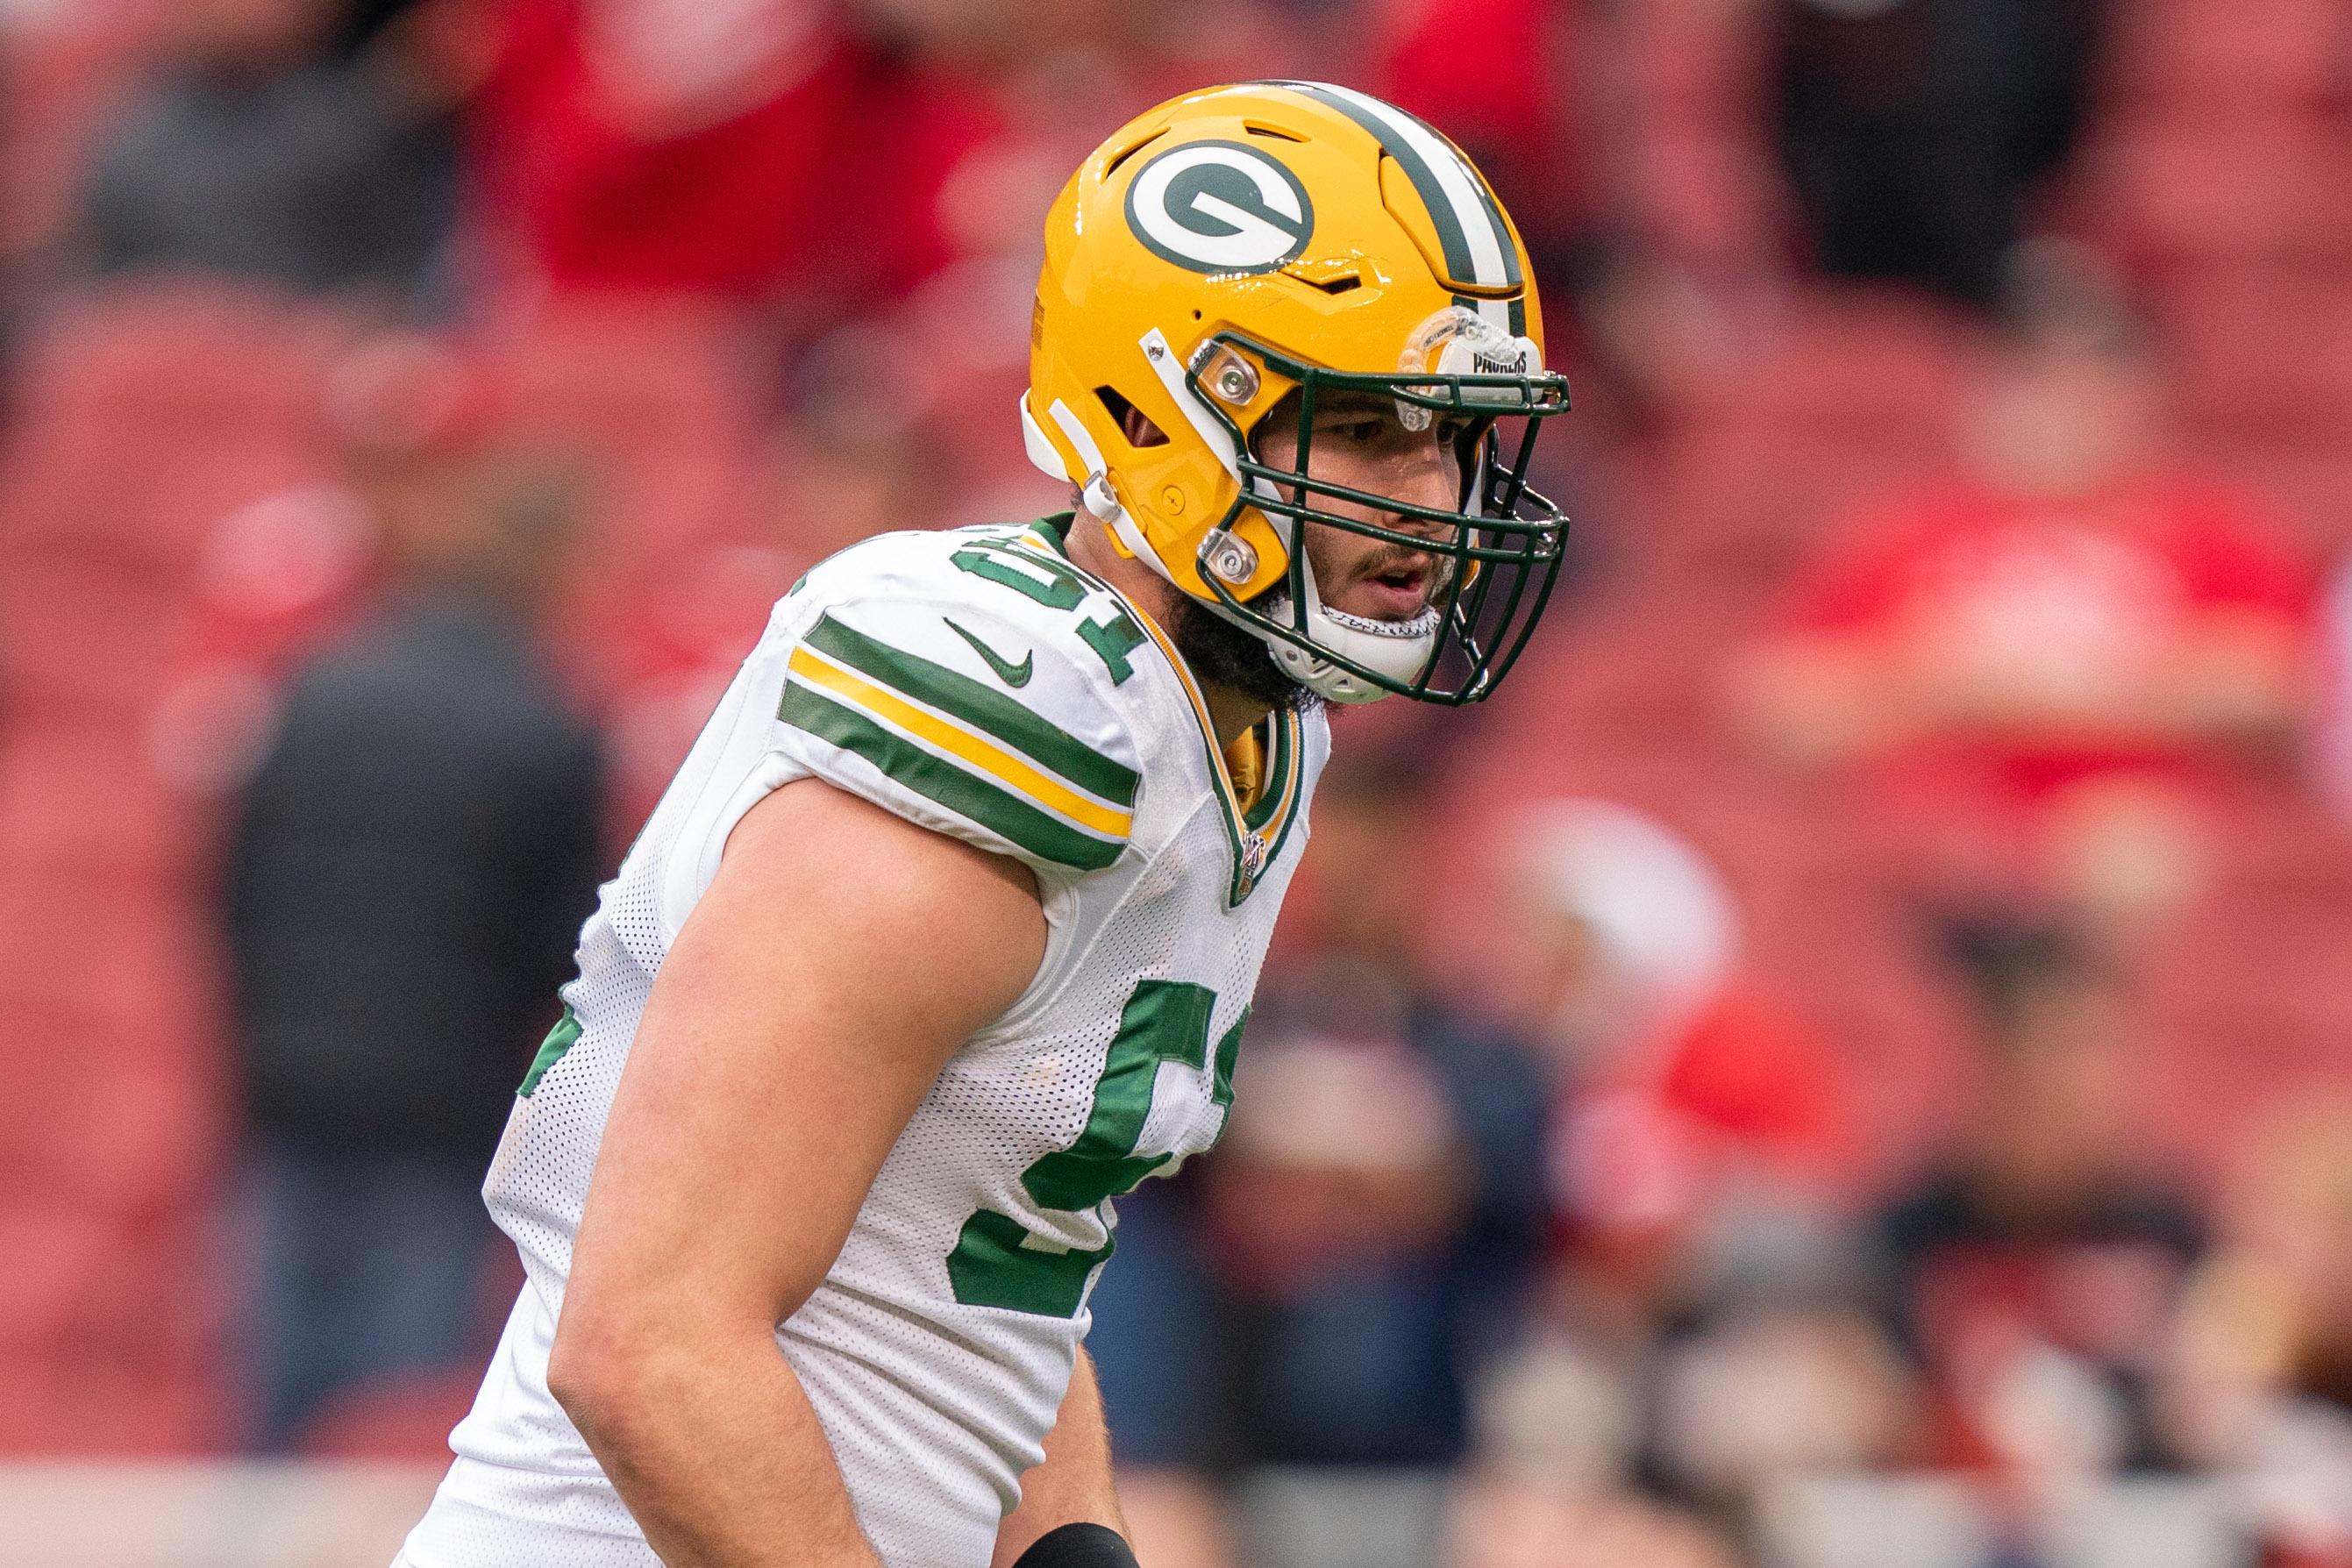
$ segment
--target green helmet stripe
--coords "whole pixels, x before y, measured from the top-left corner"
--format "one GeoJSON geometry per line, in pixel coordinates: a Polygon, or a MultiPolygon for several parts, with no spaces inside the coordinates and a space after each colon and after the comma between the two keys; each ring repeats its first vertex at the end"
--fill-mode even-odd
{"type": "Polygon", "coordinates": [[[1381,120],[1349,100],[1314,83],[1286,82],[1278,84],[1309,97],[1347,115],[1372,135],[1402,167],[1423,201],[1436,229],[1449,277],[1468,279],[1475,272],[1467,237],[1435,174],[1418,151],[1381,120]]]}
{"type": "MultiPolygon", "coordinates": [[[[1342,112],[1372,135],[1402,169],[1419,195],[1437,231],[1449,278],[1484,287],[1523,289],[1525,281],[1516,246],[1498,203],[1484,178],[1447,139],[1418,118],[1362,94],[1315,82],[1284,81],[1268,84],[1291,89],[1342,112]],[[1477,260],[1468,225],[1480,224],[1480,238],[1491,238],[1496,263],[1482,268],[1477,260]],[[1433,159],[1444,159],[1458,177],[1451,186],[1433,159]]],[[[1514,299],[1509,313],[1512,331],[1524,331],[1524,304],[1514,299]]],[[[1459,296],[1456,302],[1473,310],[1488,301],[1459,296]]]]}

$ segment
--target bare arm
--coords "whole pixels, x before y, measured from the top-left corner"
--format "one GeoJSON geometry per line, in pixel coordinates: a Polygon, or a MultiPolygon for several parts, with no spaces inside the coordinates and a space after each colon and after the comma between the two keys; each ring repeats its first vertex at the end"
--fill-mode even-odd
{"type": "Polygon", "coordinates": [[[1026,869],[912,825],[818,781],[801,781],[762,800],[734,830],[719,871],[664,961],[618,1089],[583,1216],[548,1379],[656,1552],[671,1568],[877,1568],[878,1558],[858,1531],[841,1474],[773,1331],[824,1279],[887,1153],[950,1055],[1020,995],[1042,959],[1046,924],[1026,869]]]}
{"type": "Polygon", "coordinates": [[[1090,1358],[1080,1349],[1055,1424],[1045,1441],[1045,1458],[1021,1477],[1022,1501],[1000,1526],[992,1568],[1010,1568],[1031,1544],[1046,1532],[1066,1524],[1090,1521],[1127,1534],[1114,1489],[1109,1444],[1099,1392],[1090,1358]]]}

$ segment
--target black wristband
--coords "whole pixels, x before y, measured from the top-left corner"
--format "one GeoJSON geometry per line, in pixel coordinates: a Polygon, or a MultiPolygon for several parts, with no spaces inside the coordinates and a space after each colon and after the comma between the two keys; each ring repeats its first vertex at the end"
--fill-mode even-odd
{"type": "Polygon", "coordinates": [[[1100,1524],[1082,1522],[1064,1525],[1047,1532],[1030,1546],[1016,1562],[1013,1568],[1140,1568],[1128,1542],[1117,1532],[1100,1524]]]}

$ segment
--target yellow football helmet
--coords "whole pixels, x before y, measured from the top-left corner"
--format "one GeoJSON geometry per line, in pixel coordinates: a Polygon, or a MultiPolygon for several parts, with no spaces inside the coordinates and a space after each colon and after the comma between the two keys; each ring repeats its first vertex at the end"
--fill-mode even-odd
{"type": "Polygon", "coordinates": [[[1138,117],[1103,143],[1071,178],[1048,214],[1023,419],[1031,459],[1076,486],[1118,544],[1183,591],[1261,637],[1290,677],[1334,701],[1364,702],[1391,692],[1455,704],[1488,695],[1524,646],[1560,567],[1565,519],[1526,483],[1537,428],[1569,405],[1565,378],[1544,370],[1536,288],[1521,240],[1482,176],[1454,144],[1416,118],[1369,95],[1329,84],[1280,80],[1216,88],[1171,100],[1138,117]],[[1391,396],[1409,429],[1443,417],[1458,424],[1463,493],[1451,511],[1369,494],[1308,477],[1316,399],[1340,391],[1391,396]],[[1298,531],[1311,522],[1410,547],[1453,563],[1438,601],[1412,621],[1376,621],[1324,605],[1298,531]],[[1253,441],[1264,418],[1294,390],[1301,394],[1294,466],[1261,462],[1253,441]],[[1375,509],[1399,528],[1346,518],[1313,504],[1324,499],[1375,509]],[[1167,439],[1136,446],[1123,419],[1131,406],[1167,439]]]}

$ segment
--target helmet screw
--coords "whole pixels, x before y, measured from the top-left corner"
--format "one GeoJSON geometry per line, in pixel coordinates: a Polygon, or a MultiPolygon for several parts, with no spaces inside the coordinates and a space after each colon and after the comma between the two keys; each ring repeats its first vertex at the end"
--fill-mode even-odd
{"type": "Polygon", "coordinates": [[[1180,486],[1169,485],[1163,489],[1160,498],[1163,510],[1171,516],[1181,516],[1185,509],[1186,499],[1184,490],[1180,486]]]}
{"type": "Polygon", "coordinates": [[[1210,367],[1209,386],[1215,395],[1223,401],[1237,406],[1245,405],[1258,393],[1260,383],[1258,374],[1249,362],[1230,349],[1221,350],[1210,367]]]}
{"type": "Polygon", "coordinates": [[[1216,542],[1209,552],[1209,564],[1213,574],[1229,584],[1240,584],[1248,581],[1258,566],[1257,552],[1244,540],[1228,535],[1216,542]]]}

